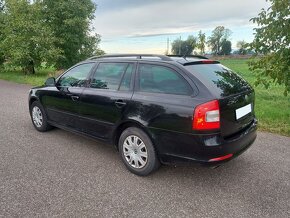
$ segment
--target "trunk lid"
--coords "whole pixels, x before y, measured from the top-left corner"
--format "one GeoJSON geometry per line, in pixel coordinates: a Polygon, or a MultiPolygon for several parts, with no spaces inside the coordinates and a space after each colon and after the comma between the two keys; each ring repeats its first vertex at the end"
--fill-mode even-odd
{"type": "Polygon", "coordinates": [[[254,112],[254,103],[255,95],[253,90],[251,90],[246,92],[240,93],[236,95],[227,97],[225,98],[219,99],[220,107],[220,118],[221,132],[224,137],[228,138],[244,130],[248,126],[252,123],[255,117],[254,112]]]}
{"type": "Polygon", "coordinates": [[[202,62],[190,64],[186,64],[185,67],[188,71],[204,84],[216,99],[218,99],[220,107],[220,125],[221,133],[224,138],[229,138],[234,135],[242,131],[253,121],[255,117],[254,112],[254,104],[255,96],[253,88],[244,79],[234,72],[226,67],[216,62],[213,63],[208,61],[206,62],[202,62]]]}

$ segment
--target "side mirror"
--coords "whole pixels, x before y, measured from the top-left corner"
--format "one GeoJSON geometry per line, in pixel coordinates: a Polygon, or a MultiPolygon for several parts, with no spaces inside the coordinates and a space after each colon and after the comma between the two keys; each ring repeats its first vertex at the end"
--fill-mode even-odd
{"type": "Polygon", "coordinates": [[[47,79],[45,83],[46,86],[56,86],[56,82],[54,77],[51,77],[47,79]]]}

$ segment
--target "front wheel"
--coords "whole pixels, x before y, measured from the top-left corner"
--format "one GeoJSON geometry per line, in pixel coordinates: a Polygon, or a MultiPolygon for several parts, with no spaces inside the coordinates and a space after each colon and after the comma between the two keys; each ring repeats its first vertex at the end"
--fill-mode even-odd
{"type": "Polygon", "coordinates": [[[125,130],[121,135],[119,141],[119,151],[121,155],[123,161],[126,167],[132,172],[137,175],[141,176],[145,176],[151,173],[157,169],[161,165],[157,157],[155,149],[150,139],[146,133],[140,129],[134,127],[130,127],[125,130]]]}
{"type": "Polygon", "coordinates": [[[47,117],[44,109],[42,105],[37,101],[36,101],[32,103],[30,107],[30,113],[32,121],[33,124],[37,131],[44,132],[49,130],[53,127],[47,123],[47,117]]]}

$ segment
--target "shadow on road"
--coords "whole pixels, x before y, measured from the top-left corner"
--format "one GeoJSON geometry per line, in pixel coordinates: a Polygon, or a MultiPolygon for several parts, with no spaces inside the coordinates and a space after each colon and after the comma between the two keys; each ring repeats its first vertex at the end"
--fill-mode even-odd
{"type": "MultiPolygon", "coordinates": [[[[179,178],[177,179],[184,178],[194,180],[217,180],[220,182],[229,178],[233,179],[236,178],[234,175],[240,175],[247,170],[246,164],[247,160],[246,161],[242,154],[241,156],[226,163],[215,169],[197,164],[191,163],[193,164],[183,165],[182,164],[176,165],[162,165],[158,171],[146,177],[138,177],[141,178],[150,180],[159,179],[162,177],[167,179],[179,178]]],[[[136,176],[128,172],[122,162],[117,151],[114,146],[84,136],[58,129],[54,129],[47,133],[43,133],[56,137],[63,137],[72,141],[79,146],[79,149],[86,149],[87,152],[103,156],[107,165],[113,164],[121,170],[121,173],[129,174],[131,176],[136,177],[136,176]]],[[[68,142],[67,146],[72,146],[68,142]]]]}

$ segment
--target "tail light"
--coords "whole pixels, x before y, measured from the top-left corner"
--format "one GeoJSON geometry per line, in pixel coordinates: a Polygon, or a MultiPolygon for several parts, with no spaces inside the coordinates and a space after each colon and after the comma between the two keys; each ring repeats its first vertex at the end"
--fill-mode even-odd
{"type": "Polygon", "coordinates": [[[214,100],[197,106],[194,111],[192,126],[193,130],[204,130],[219,129],[220,127],[220,115],[219,104],[218,100],[214,100]]]}

